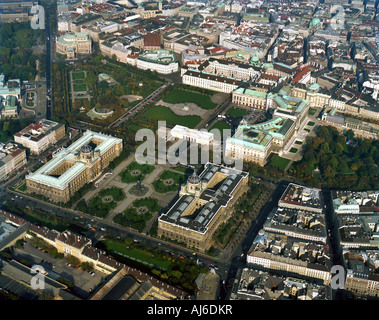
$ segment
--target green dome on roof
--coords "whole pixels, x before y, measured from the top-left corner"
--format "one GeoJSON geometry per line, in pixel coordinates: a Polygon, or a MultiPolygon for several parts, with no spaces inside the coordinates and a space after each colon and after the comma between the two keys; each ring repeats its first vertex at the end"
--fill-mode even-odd
{"type": "Polygon", "coordinates": [[[315,91],[319,90],[319,85],[316,83],[312,83],[314,84],[309,85],[308,89],[315,91]]]}
{"type": "Polygon", "coordinates": [[[266,69],[271,68],[273,68],[273,64],[271,63],[266,63],[262,66],[266,69]]]}
{"type": "Polygon", "coordinates": [[[260,66],[261,64],[259,58],[256,56],[254,56],[250,58],[250,64],[256,66],[260,66]]]}
{"type": "Polygon", "coordinates": [[[310,23],[311,26],[318,26],[322,23],[321,22],[319,18],[313,18],[311,22],[310,23]]]}

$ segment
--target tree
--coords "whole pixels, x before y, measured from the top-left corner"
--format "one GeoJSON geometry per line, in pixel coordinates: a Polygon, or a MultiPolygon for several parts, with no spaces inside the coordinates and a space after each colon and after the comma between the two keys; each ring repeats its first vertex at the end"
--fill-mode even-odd
{"type": "Polygon", "coordinates": [[[340,160],[337,168],[338,172],[343,173],[347,173],[349,170],[348,164],[347,164],[346,160],[342,160],[344,159],[340,160]]]}
{"type": "Polygon", "coordinates": [[[371,141],[370,141],[366,139],[364,140],[363,140],[361,144],[361,148],[362,152],[366,152],[365,153],[369,152],[369,150],[371,146],[371,141]]]}
{"type": "Polygon", "coordinates": [[[355,135],[353,130],[351,129],[350,129],[346,131],[346,138],[349,139],[354,139],[354,137],[355,135]]]}
{"type": "Polygon", "coordinates": [[[360,160],[356,161],[355,161],[351,164],[350,168],[355,171],[356,171],[360,168],[362,164],[360,160]]]}
{"type": "Polygon", "coordinates": [[[79,266],[80,266],[81,263],[79,259],[74,256],[70,255],[68,258],[68,263],[76,267],[79,266]]]}
{"type": "Polygon", "coordinates": [[[326,153],[324,154],[330,153],[329,143],[327,142],[326,142],[322,144],[321,149],[322,150],[326,153]]]}
{"type": "Polygon", "coordinates": [[[102,82],[101,80],[98,86],[98,89],[102,91],[102,92],[106,92],[105,91],[108,87],[108,82],[106,80],[102,80],[102,82]]]}
{"type": "Polygon", "coordinates": [[[336,170],[339,164],[339,161],[335,158],[337,157],[332,156],[330,160],[329,159],[328,163],[333,170],[336,170]]]}
{"type": "Polygon", "coordinates": [[[343,150],[343,145],[342,147],[341,143],[338,142],[336,145],[335,150],[335,154],[336,156],[340,156],[342,154],[343,150]]]}
{"type": "Polygon", "coordinates": [[[321,138],[325,139],[326,142],[330,143],[332,140],[332,136],[328,128],[329,127],[323,126],[319,128],[317,132],[317,136],[321,138]]]}
{"type": "Polygon", "coordinates": [[[334,172],[330,166],[327,166],[323,173],[323,175],[325,178],[329,178],[333,176],[334,174],[334,172]]]}
{"type": "Polygon", "coordinates": [[[83,81],[85,85],[89,87],[93,87],[95,85],[97,78],[95,74],[91,72],[88,72],[86,77],[85,77],[83,81]]]}

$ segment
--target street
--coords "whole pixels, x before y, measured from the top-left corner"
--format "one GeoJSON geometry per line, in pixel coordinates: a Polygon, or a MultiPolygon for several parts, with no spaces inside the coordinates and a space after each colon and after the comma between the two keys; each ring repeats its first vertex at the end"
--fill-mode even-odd
{"type": "Polygon", "coordinates": [[[50,5],[45,9],[46,15],[45,14],[46,19],[45,23],[46,37],[46,119],[50,120],[52,119],[51,100],[52,89],[51,88],[51,49],[52,51],[51,44],[50,19],[50,5]]]}

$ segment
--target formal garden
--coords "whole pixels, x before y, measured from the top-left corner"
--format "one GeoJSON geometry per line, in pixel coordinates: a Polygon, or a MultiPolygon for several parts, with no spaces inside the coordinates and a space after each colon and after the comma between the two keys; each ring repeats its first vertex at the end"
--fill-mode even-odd
{"type": "Polygon", "coordinates": [[[73,70],[75,71],[71,71],[72,86],[74,92],[71,92],[71,94],[74,94],[76,92],[87,91],[88,89],[85,83],[85,77],[86,75],[84,71],[82,70],[73,70]]]}
{"type": "Polygon", "coordinates": [[[26,93],[26,106],[29,107],[35,107],[36,99],[36,93],[34,91],[30,91],[26,93]]]}
{"type": "Polygon", "coordinates": [[[125,199],[125,195],[122,189],[115,187],[103,189],[98,193],[98,195],[89,200],[88,203],[83,199],[78,202],[76,206],[76,210],[80,211],[87,214],[96,216],[102,218],[108,215],[110,211],[116,207],[118,202],[125,199]]]}
{"type": "Polygon", "coordinates": [[[146,164],[142,165],[136,162],[132,162],[126,169],[119,174],[123,183],[134,183],[138,181],[143,181],[144,177],[149,174],[154,170],[154,166],[146,164]]]}
{"type": "Polygon", "coordinates": [[[153,215],[159,211],[160,207],[157,199],[153,198],[141,198],[134,201],[131,207],[130,207],[122,213],[115,215],[114,222],[119,224],[125,227],[129,227],[137,230],[140,232],[142,232],[146,226],[147,222],[152,219],[153,215]]]}
{"type": "Polygon", "coordinates": [[[129,95],[146,97],[164,83],[157,75],[149,70],[145,71],[129,65],[122,64],[110,58],[101,55],[93,52],[86,63],[79,62],[77,67],[67,66],[62,62],[52,65],[52,81],[54,85],[52,100],[55,112],[54,113],[55,119],[64,121],[70,124],[78,120],[85,121],[97,125],[108,125],[125,113],[126,109],[130,107],[133,102],[129,102],[124,98],[129,95]],[[87,114],[92,108],[102,109],[106,109],[113,112],[109,117],[91,117],[87,114]],[[104,80],[99,81],[98,76],[101,74],[108,74],[114,81],[113,85],[104,80]],[[71,73],[73,84],[73,92],[71,92],[71,73]],[[72,102],[72,94],[74,94],[74,102],[72,102]],[[77,96],[83,93],[84,96],[77,96]]]}
{"type": "Polygon", "coordinates": [[[160,176],[157,180],[153,182],[153,186],[156,192],[161,193],[165,193],[169,192],[176,191],[178,190],[180,185],[185,182],[186,178],[186,177],[183,173],[170,171],[171,170],[165,170],[160,176]]]}

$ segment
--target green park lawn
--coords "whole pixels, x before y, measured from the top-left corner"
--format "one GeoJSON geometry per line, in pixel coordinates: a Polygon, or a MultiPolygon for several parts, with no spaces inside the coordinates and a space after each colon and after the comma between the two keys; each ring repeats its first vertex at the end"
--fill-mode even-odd
{"type": "Polygon", "coordinates": [[[244,116],[248,114],[249,112],[246,110],[234,108],[230,108],[232,109],[229,109],[226,113],[231,116],[237,117],[238,116],[244,116]]]}
{"type": "Polygon", "coordinates": [[[156,212],[160,210],[160,207],[158,203],[158,200],[154,198],[140,198],[142,199],[138,199],[133,202],[133,206],[137,208],[140,207],[147,207],[147,209],[151,212],[156,212]]]}
{"type": "Polygon", "coordinates": [[[116,187],[112,187],[112,188],[103,189],[99,192],[99,196],[102,197],[108,196],[112,196],[113,200],[118,202],[124,199],[125,199],[125,195],[122,189],[116,187]]]}
{"type": "Polygon", "coordinates": [[[148,221],[153,217],[153,213],[157,212],[161,209],[156,198],[142,198],[134,201],[131,207],[126,210],[122,213],[115,215],[114,222],[119,224],[125,227],[130,227],[139,231],[141,233],[146,226],[146,222],[148,221]],[[137,211],[137,209],[142,207],[148,208],[146,209],[148,210],[143,213],[137,211]]]}
{"type": "Polygon", "coordinates": [[[273,154],[270,158],[268,164],[269,165],[273,167],[276,167],[281,170],[284,170],[287,166],[290,161],[289,159],[286,159],[279,156],[275,154],[273,154]]]}
{"type": "Polygon", "coordinates": [[[194,103],[198,105],[200,107],[204,109],[212,109],[216,107],[217,105],[216,103],[212,102],[209,96],[197,93],[179,89],[173,89],[167,96],[163,98],[163,101],[169,103],[175,104],[182,103],[194,103]]]}
{"type": "Polygon", "coordinates": [[[218,121],[220,122],[216,122],[209,130],[210,131],[213,129],[217,129],[222,131],[224,129],[232,129],[232,126],[225,122],[224,122],[218,121]]]}
{"type": "Polygon", "coordinates": [[[226,129],[232,129],[232,126],[227,123],[223,122],[219,121],[221,122],[217,122],[207,131],[211,132],[214,128],[215,129],[219,130],[221,135],[221,139],[224,139],[223,130],[226,129]]]}
{"type": "Polygon", "coordinates": [[[73,86],[73,90],[76,92],[82,91],[86,91],[87,89],[86,85],[85,85],[81,83],[74,83],[73,86]]]}
{"type": "Polygon", "coordinates": [[[74,71],[73,70],[72,75],[73,80],[80,80],[84,79],[85,75],[83,71],[74,71]]]}
{"type": "Polygon", "coordinates": [[[317,109],[313,108],[309,108],[308,113],[310,115],[314,115],[316,113],[317,109]]]}
{"type": "Polygon", "coordinates": [[[132,246],[128,246],[122,243],[116,242],[117,241],[107,240],[106,245],[108,250],[113,251],[122,255],[124,255],[133,260],[136,260],[140,262],[146,262],[147,264],[151,264],[159,267],[164,269],[168,269],[168,268],[172,262],[168,259],[165,259],[162,255],[156,254],[151,253],[144,249],[132,246]]]}
{"type": "Polygon", "coordinates": [[[170,109],[166,107],[161,106],[157,106],[150,109],[144,114],[143,114],[142,118],[146,120],[161,121],[166,121],[168,125],[180,125],[185,126],[190,128],[194,128],[201,122],[202,118],[199,116],[181,116],[177,115],[170,109]]]}

